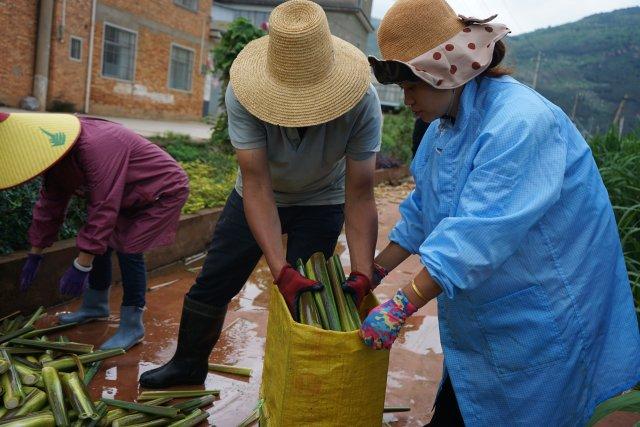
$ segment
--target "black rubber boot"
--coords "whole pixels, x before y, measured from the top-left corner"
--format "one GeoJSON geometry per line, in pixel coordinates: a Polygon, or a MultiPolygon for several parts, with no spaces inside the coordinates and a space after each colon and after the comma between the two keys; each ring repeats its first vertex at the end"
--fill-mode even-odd
{"type": "Polygon", "coordinates": [[[179,331],[177,348],[172,360],[160,367],[143,373],[140,378],[140,385],[145,388],[164,388],[179,385],[199,385],[203,384],[208,372],[208,358],[220,335],[227,310],[227,306],[221,307],[215,307],[191,299],[185,296],[179,331]]]}

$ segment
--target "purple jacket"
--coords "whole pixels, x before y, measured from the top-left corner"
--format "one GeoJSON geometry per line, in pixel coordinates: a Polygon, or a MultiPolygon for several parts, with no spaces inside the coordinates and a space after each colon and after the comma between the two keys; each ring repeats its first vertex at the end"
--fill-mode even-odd
{"type": "Polygon", "coordinates": [[[108,246],[122,253],[142,253],[155,247],[169,244],[174,240],[181,209],[188,196],[188,177],[176,161],[160,148],[137,134],[116,123],[96,118],[80,117],[81,131],[79,138],[69,153],[45,173],[40,196],[33,210],[33,217],[29,232],[29,241],[32,246],[44,248],[49,246],[55,241],[72,195],[81,195],[87,198],[87,222],[78,233],[77,246],[80,250],[97,255],[103,254],[108,246]]]}

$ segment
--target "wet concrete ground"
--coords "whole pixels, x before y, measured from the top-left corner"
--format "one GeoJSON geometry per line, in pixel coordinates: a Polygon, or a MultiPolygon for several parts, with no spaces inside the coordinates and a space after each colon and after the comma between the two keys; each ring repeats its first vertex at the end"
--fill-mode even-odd
{"type": "MultiPolygon", "coordinates": [[[[251,413],[258,399],[266,330],[268,299],[268,286],[272,280],[265,263],[261,261],[243,290],[231,303],[222,336],[211,355],[210,362],[253,368],[253,376],[249,379],[235,376],[209,373],[205,388],[221,390],[220,398],[210,410],[209,423],[222,427],[234,427],[251,413]]],[[[183,298],[197,274],[201,261],[186,265],[177,265],[149,279],[149,287],[157,289],[148,292],[145,316],[146,335],[143,343],[134,347],[124,355],[105,361],[91,384],[90,390],[94,398],[103,396],[133,401],[140,391],[137,381],[141,373],[158,366],[171,358],[175,349],[183,298]]],[[[409,319],[391,352],[386,399],[386,406],[410,406],[411,412],[385,415],[384,420],[394,426],[422,426],[431,418],[430,412],[440,379],[443,360],[438,331],[436,307],[433,301],[409,319]]],[[[118,322],[118,310],[122,293],[121,287],[116,285],[112,288],[111,299],[112,317],[106,322],[98,322],[77,327],[65,333],[71,340],[99,345],[115,332],[118,322]]],[[[410,188],[409,184],[395,188],[378,188],[379,230],[378,249],[382,249],[387,243],[386,237],[398,218],[397,205],[410,188]]],[[[412,256],[389,275],[375,293],[383,301],[391,297],[397,288],[407,283],[420,268],[418,260],[412,256]]],[[[598,425],[612,427],[632,426],[640,420],[640,415],[624,414],[613,414],[598,425]]],[[[76,309],[81,301],[77,300],[48,310],[50,315],[76,309]]],[[[337,249],[347,270],[349,262],[345,239],[342,235],[337,249]]]]}

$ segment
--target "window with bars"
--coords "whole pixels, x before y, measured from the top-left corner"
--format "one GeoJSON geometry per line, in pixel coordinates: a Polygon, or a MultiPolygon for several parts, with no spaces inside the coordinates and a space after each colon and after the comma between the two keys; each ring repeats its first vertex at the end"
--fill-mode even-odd
{"type": "Polygon", "coordinates": [[[198,11],[198,0],[174,0],[174,3],[178,5],[193,11],[198,11]]]}
{"type": "Polygon", "coordinates": [[[103,76],[116,78],[124,80],[132,81],[134,76],[135,56],[137,33],[107,24],[105,24],[104,33],[103,53],[102,74],[103,76]]]}
{"type": "Polygon", "coordinates": [[[171,45],[171,52],[169,76],[169,88],[187,91],[191,91],[194,55],[194,51],[175,45],[171,45]]]}
{"type": "Polygon", "coordinates": [[[72,60],[80,61],[82,57],[82,39],[77,37],[72,36],[70,39],[70,50],[69,55],[72,60]]]}

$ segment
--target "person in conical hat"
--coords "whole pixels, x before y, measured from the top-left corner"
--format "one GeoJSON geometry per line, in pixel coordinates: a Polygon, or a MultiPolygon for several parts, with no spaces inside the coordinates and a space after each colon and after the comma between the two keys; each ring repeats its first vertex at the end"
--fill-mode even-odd
{"type": "Polygon", "coordinates": [[[307,260],[314,252],[323,252],[326,257],[332,256],[345,220],[352,272],[344,287],[360,302],[384,273],[376,270],[373,261],[377,229],[377,216],[373,193],[374,158],[381,141],[381,107],[371,80],[371,73],[365,55],[351,44],[331,35],[325,13],[318,4],[305,0],[291,0],[276,6],[269,18],[269,34],[251,42],[241,51],[231,67],[226,97],[230,138],[239,162],[238,179],[216,226],[202,271],[185,297],[176,353],[166,365],[142,374],[140,384],[145,387],[158,388],[181,384],[202,384],[206,378],[208,357],[220,334],[229,301],[240,291],[262,255],[294,318],[298,320],[297,299],[301,292],[321,287],[319,283],[305,278],[292,267],[298,259],[307,260]],[[282,243],[282,234],[288,234],[286,253],[282,243]]]}
{"type": "Polygon", "coordinates": [[[419,117],[430,124],[410,169],[417,186],[400,206],[401,218],[391,232],[388,244],[375,260],[389,272],[411,255],[418,255],[423,268],[393,298],[371,311],[359,330],[365,344],[375,348],[391,348],[407,319],[428,302],[437,298],[440,338],[444,355],[444,372],[430,426],[504,426],[527,425],[566,426],[586,425],[596,405],[640,382],[640,335],[627,273],[612,206],[587,143],[563,111],[530,88],[507,75],[500,65],[506,53],[503,39],[510,30],[500,23],[456,15],[444,0],[397,0],[381,21],[377,38],[383,59],[369,58],[376,77],[381,83],[401,85],[406,105],[419,117]]]}
{"type": "Polygon", "coordinates": [[[120,311],[120,324],[117,332],[104,343],[101,348],[128,348],[141,341],[144,335],[142,316],[145,305],[146,271],[143,253],[157,247],[170,244],[174,241],[180,213],[189,193],[188,177],[174,159],[156,145],[118,124],[97,118],[79,117],[70,114],[0,113],[0,156],[3,166],[0,172],[0,191],[16,186],[42,175],[40,195],[34,207],[32,220],[28,233],[31,249],[20,277],[20,289],[24,292],[36,282],[38,269],[45,260],[42,250],[55,242],[71,197],[77,195],[86,198],[88,219],[77,235],[76,243],[79,253],[60,281],[60,293],[68,295],[84,295],[79,311],[59,315],[60,323],[78,323],[107,318],[109,314],[109,288],[111,284],[111,254],[117,252],[123,283],[123,299],[120,311]]]}

